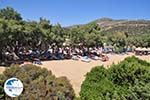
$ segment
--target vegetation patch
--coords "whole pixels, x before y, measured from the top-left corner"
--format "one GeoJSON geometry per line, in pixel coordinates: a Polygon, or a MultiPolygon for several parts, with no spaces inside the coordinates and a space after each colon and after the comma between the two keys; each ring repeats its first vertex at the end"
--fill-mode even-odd
{"type": "MultiPolygon", "coordinates": [[[[73,100],[75,96],[74,91],[71,85],[66,77],[60,77],[56,78],[51,72],[44,68],[42,68],[32,65],[25,65],[21,67],[17,66],[18,65],[14,65],[4,71],[4,73],[0,75],[0,85],[3,86],[4,82],[8,79],[14,77],[18,78],[19,79],[23,82],[24,88],[23,92],[20,96],[15,99],[19,100],[73,100]]],[[[10,100],[12,99],[6,95],[5,94],[2,87],[0,87],[0,95],[1,99],[10,100]]]]}
{"type": "Polygon", "coordinates": [[[134,57],[129,57],[127,58],[123,61],[115,65],[110,65],[112,66],[108,69],[106,69],[102,66],[99,66],[92,69],[91,72],[87,73],[86,79],[85,80],[82,85],[80,94],[81,98],[81,100],[149,100],[150,98],[150,63],[147,62],[139,59],[133,56],[134,57]]]}

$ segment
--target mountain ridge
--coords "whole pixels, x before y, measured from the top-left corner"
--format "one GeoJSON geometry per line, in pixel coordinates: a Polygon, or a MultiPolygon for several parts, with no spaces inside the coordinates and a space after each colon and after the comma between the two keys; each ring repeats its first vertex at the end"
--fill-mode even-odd
{"type": "Polygon", "coordinates": [[[119,32],[125,32],[129,34],[141,34],[148,33],[149,35],[150,31],[150,20],[140,19],[133,20],[125,19],[119,19],[103,18],[99,18],[101,19],[97,19],[86,24],[81,24],[70,26],[67,28],[82,27],[83,27],[89,24],[94,23],[95,23],[100,26],[101,30],[101,32],[108,32],[112,33],[119,32]]]}

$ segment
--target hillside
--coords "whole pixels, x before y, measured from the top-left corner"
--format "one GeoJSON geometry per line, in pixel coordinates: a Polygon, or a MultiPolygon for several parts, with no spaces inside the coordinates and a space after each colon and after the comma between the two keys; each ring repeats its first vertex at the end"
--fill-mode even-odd
{"type": "MultiPolygon", "coordinates": [[[[94,21],[92,21],[86,24],[82,25],[76,25],[68,27],[68,29],[72,30],[71,33],[71,34],[75,34],[72,36],[74,36],[79,33],[82,33],[82,39],[85,34],[85,39],[84,37],[83,41],[88,40],[85,42],[90,44],[93,43],[92,45],[93,45],[95,41],[100,40],[101,42],[102,43],[106,43],[109,45],[115,45],[118,47],[125,47],[123,46],[128,45],[132,46],[133,45],[137,47],[150,47],[150,20],[116,20],[108,18],[101,18],[103,19],[98,19],[94,21]],[[78,32],[75,32],[76,31],[78,32]]],[[[74,40],[77,41],[77,40],[78,39],[74,40]]],[[[96,42],[99,43],[101,43],[100,42],[96,42]]]]}
{"type": "Polygon", "coordinates": [[[112,33],[119,32],[125,32],[133,35],[134,34],[145,34],[150,33],[150,20],[139,19],[137,20],[128,20],[126,19],[116,20],[109,18],[100,18],[102,19],[98,19],[94,21],[92,21],[87,24],[69,26],[68,28],[73,28],[78,26],[80,27],[84,27],[91,23],[95,23],[99,25],[101,28],[101,32],[108,32],[112,33]]]}
{"type": "Polygon", "coordinates": [[[102,28],[102,31],[109,32],[114,32],[118,31],[125,32],[132,34],[139,34],[150,33],[150,20],[115,20],[107,18],[104,18],[94,21],[95,22],[102,28]]]}

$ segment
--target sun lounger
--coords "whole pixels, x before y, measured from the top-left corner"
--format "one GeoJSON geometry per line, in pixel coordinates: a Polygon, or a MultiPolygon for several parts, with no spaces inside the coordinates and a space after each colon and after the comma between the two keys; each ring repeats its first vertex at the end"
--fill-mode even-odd
{"type": "Polygon", "coordinates": [[[95,60],[99,60],[101,59],[97,56],[93,56],[92,58],[91,56],[91,59],[95,60]]]}
{"type": "Polygon", "coordinates": [[[33,61],[33,64],[42,65],[42,63],[39,59],[35,59],[35,61],[33,61]]]}
{"type": "Polygon", "coordinates": [[[77,56],[72,56],[72,60],[79,60],[79,57],[77,56]]]}
{"type": "Polygon", "coordinates": [[[86,62],[90,62],[92,60],[90,59],[86,56],[85,56],[81,58],[81,61],[86,62]]]}

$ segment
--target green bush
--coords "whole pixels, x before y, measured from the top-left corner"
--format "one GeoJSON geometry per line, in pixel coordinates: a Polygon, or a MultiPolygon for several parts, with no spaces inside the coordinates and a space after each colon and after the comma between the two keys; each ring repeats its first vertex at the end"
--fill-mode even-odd
{"type": "Polygon", "coordinates": [[[96,67],[91,70],[91,72],[87,73],[87,76],[85,80],[82,85],[80,94],[81,98],[81,100],[150,100],[150,63],[147,62],[139,59],[133,56],[134,57],[129,57],[127,58],[123,61],[116,65],[110,65],[112,66],[108,69],[106,69],[102,66],[96,67]]]}
{"type": "Polygon", "coordinates": [[[3,92],[4,92],[3,88],[4,87],[0,86],[0,98],[1,100],[4,96],[3,92]]]}
{"type": "MultiPolygon", "coordinates": [[[[24,87],[24,91],[23,92],[20,96],[15,99],[20,100],[70,100],[74,99],[75,96],[74,91],[71,85],[66,77],[61,77],[57,78],[53,75],[52,75],[51,71],[46,70],[48,69],[38,67],[33,65],[25,65],[21,67],[17,66],[12,66],[4,71],[4,73],[0,75],[0,84],[4,84],[4,83],[8,78],[15,77],[19,79],[23,82],[24,87]]],[[[11,98],[6,95],[4,95],[4,92],[3,92],[0,87],[0,92],[2,91],[1,95],[0,96],[4,96],[2,97],[6,100],[11,100],[11,98]]]]}

